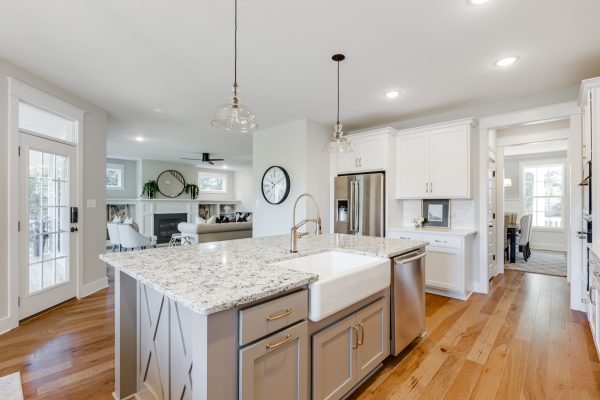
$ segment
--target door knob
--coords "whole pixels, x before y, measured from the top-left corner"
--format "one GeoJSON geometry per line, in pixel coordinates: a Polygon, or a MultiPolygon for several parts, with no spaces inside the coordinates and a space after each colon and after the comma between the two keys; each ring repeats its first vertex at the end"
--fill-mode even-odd
{"type": "Polygon", "coordinates": [[[71,233],[78,232],[78,228],[76,227],[71,227],[70,230],[71,233]]]}

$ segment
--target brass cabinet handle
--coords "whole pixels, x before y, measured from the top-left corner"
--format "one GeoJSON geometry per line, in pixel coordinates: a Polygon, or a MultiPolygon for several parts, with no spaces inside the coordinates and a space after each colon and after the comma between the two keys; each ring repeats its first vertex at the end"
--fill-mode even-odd
{"type": "Polygon", "coordinates": [[[429,186],[427,182],[426,183],[426,193],[429,193],[429,186]]]}
{"type": "Polygon", "coordinates": [[[266,346],[267,349],[272,350],[277,348],[293,340],[293,338],[291,334],[287,334],[285,338],[285,339],[275,343],[268,343],[266,346]]]}
{"type": "Polygon", "coordinates": [[[352,348],[355,349],[357,349],[359,344],[358,341],[358,330],[357,326],[353,325],[352,328],[352,330],[357,334],[353,335],[353,344],[352,348]]]}
{"type": "Polygon", "coordinates": [[[364,341],[364,325],[362,323],[358,323],[358,325],[360,328],[360,332],[361,334],[358,340],[358,345],[363,345],[364,341]]]}
{"type": "Polygon", "coordinates": [[[267,322],[268,321],[272,321],[277,320],[291,314],[293,312],[291,308],[287,308],[286,310],[279,314],[272,314],[266,317],[267,322]]]}

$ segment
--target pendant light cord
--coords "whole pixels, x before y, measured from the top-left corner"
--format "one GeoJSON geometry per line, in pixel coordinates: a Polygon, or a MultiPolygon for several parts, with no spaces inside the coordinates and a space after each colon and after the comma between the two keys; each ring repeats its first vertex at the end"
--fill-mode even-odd
{"type": "Polygon", "coordinates": [[[337,123],[339,126],[340,102],[340,63],[338,60],[337,65],[337,123]]]}
{"type": "Polygon", "coordinates": [[[237,40],[238,18],[238,4],[237,0],[235,0],[235,12],[234,33],[234,82],[235,94],[237,94],[237,40]]]}

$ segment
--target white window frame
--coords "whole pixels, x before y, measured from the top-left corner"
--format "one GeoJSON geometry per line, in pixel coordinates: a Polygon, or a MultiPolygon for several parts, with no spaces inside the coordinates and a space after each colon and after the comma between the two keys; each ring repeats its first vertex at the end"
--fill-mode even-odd
{"type": "MultiPolygon", "coordinates": [[[[521,203],[522,216],[528,212],[525,208],[525,185],[524,172],[525,168],[538,167],[561,166],[563,170],[562,195],[561,196],[561,227],[532,226],[532,230],[538,231],[561,232],[565,230],[565,226],[567,222],[565,203],[566,200],[565,191],[568,187],[566,165],[566,160],[560,159],[544,159],[540,160],[524,161],[519,163],[519,177],[521,182],[519,190],[519,195],[521,203]]],[[[558,196],[534,196],[534,198],[555,197],[560,197],[558,196]]]]}
{"type": "Polygon", "coordinates": [[[213,173],[209,172],[199,171],[198,174],[198,181],[199,193],[214,194],[226,194],[229,192],[228,187],[228,175],[221,173],[213,173]],[[216,177],[223,178],[224,186],[223,190],[202,190],[200,183],[201,177],[216,177]]]}
{"type": "Polygon", "coordinates": [[[107,163],[106,168],[106,170],[107,174],[109,169],[118,170],[120,171],[120,185],[118,186],[110,186],[106,183],[106,189],[109,190],[125,190],[124,183],[125,178],[124,173],[124,164],[107,163]]]}

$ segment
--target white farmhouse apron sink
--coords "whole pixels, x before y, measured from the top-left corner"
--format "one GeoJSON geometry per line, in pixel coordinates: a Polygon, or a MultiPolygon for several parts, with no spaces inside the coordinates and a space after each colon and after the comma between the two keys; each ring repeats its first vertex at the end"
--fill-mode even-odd
{"type": "Polygon", "coordinates": [[[319,280],[309,285],[309,320],[317,322],[353,304],[390,286],[391,276],[390,260],[386,258],[375,257],[338,251],[330,251],[280,262],[273,264],[275,265],[299,271],[319,275],[319,280]]]}

